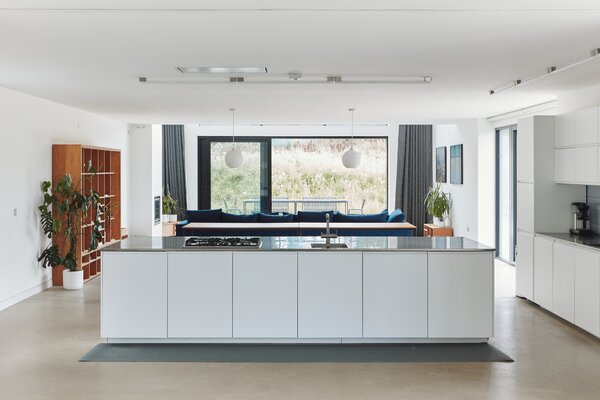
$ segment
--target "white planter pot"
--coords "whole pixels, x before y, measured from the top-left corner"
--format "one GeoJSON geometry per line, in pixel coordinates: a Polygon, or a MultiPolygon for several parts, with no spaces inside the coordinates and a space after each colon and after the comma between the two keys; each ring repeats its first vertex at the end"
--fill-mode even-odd
{"type": "Polygon", "coordinates": [[[165,223],[169,222],[169,215],[163,214],[161,216],[161,222],[164,223],[165,223]]]}
{"type": "Polygon", "coordinates": [[[169,215],[168,218],[169,216],[168,222],[177,222],[177,216],[175,213],[174,215],[169,215]]]}
{"type": "Polygon", "coordinates": [[[63,288],[66,290],[80,290],[83,286],[83,270],[74,271],[72,272],[66,269],[63,272],[63,288]]]}

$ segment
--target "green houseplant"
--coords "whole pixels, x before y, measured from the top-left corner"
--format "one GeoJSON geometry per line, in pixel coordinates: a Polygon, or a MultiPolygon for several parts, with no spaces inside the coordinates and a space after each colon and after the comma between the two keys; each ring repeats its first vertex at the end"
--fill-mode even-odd
{"type": "Polygon", "coordinates": [[[425,197],[424,202],[428,213],[439,220],[440,224],[445,224],[448,219],[451,206],[451,201],[449,195],[443,191],[441,186],[439,183],[432,187],[431,187],[425,197]]]}
{"type": "MultiPolygon", "coordinates": [[[[83,271],[78,269],[79,243],[83,222],[88,220],[91,212],[91,230],[90,239],[87,245],[88,250],[96,250],[103,237],[102,217],[106,211],[107,206],[103,205],[97,192],[91,191],[87,194],[80,191],[80,183],[75,184],[70,175],[65,175],[57,183],[54,188],[49,180],[42,182],[41,187],[43,195],[43,203],[39,206],[41,226],[46,237],[52,240],[42,252],[38,258],[44,268],[63,266],[63,284],[65,289],[80,289],[83,285],[83,271]]],[[[87,179],[91,179],[94,175],[90,175],[87,179]]]]}
{"type": "Polygon", "coordinates": [[[178,201],[174,199],[168,190],[167,190],[162,199],[162,208],[163,216],[166,216],[167,221],[162,222],[176,222],[179,211],[178,201]]]}

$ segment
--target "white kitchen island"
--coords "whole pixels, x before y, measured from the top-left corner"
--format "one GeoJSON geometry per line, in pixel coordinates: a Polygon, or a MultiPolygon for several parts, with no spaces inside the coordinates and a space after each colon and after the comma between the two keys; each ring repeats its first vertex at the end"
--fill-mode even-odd
{"type": "Polygon", "coordinates": [[[263,237],[261,248],[253,250],[184,248],[184,237],[132,237],[102,250],[101,336],[111,343],[233,343],[237,342],[286,343],[484,342],[493,336],[494,286],[494,249],[464,238],[382,237],[342,237],[337,240],[349,244],[347,249],[312,249],[309,244],[322,239],[305,237],[263,237]]]}

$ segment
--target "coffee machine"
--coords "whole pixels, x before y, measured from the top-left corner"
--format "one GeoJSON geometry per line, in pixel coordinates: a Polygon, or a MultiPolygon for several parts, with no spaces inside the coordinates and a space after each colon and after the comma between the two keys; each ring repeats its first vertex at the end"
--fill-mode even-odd
{"type": "Polygon", "coordinates": [[[585,203],[581,202],[572,203],[573,208],[577,210],[573,214],[573,227],[570,231],[570,233],[575,235],[582,236],[593,236],[594,232],[589,228],[590,223],[589,210],[590,207],[585,203]]]}

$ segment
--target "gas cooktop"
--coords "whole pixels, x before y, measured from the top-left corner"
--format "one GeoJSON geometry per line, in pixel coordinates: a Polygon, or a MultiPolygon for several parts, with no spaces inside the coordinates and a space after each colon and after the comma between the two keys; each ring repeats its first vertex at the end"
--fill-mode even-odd
{"type": "Polygon", "coordinates": [[[231,238],[209,237],[191,237],[185,240],[184,247],[192,247],[213,248],[232,247],[255,248],[259,248],[261,244],[260,238],[256,237],[251,238],[229,237],[231,238]]]}

